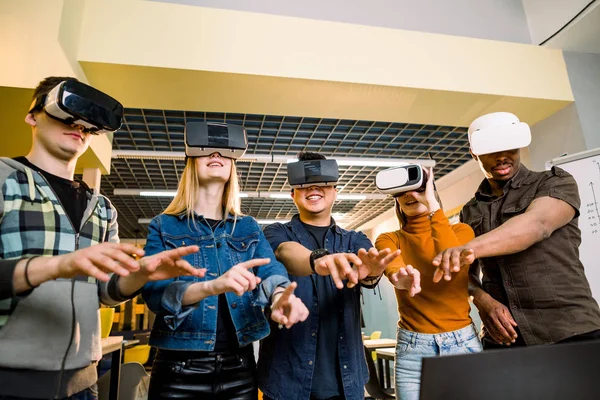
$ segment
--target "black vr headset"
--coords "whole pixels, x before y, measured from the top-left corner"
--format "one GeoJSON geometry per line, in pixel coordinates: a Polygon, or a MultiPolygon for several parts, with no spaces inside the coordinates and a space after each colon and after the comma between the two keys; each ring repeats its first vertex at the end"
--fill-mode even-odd
{"type": "Polygon", "coordinates": [[[379,172],[376,176],[375,181],[377,189],[383,193],[391,195],[395,197],[410,191],[415,191],[420,192],[425,191],[428,178],[428,172],[419,164],[411,164],[387,169],[379,172]]]}
{"type": "Polygon", "coordinates": [[[67,80],[58,84],[46,95],[40,96],[35,99],[29,113],[44,110],[48,116],[67,125],[78,125],[83,126],[85,132],[96,134],[115,132],[121,127],[124,110],[122,104],[110,96],[90,86],[75,80],[67,80]]]}
{"type": "Polygon", "coordinates": [[[335,160],[327,160],[321,159],[319,160],[312,160],[300,161],[287,164],[287,175],[289,184],[293,188],[300,188],[312,186],[329,186],[336,185],[339,178],[338,165],[335,160]]]}
{"type": "Polygon", "coordinates": [[[223,157],[235,159],[242,157],[247,149],[247,138],[245,128],[239,125],[229,124],[208,123],[201,121],[195,121],[191,120],[186,123],[185,130],[185,156],[194,157],[208,156],[217,152],[223,157]]]}

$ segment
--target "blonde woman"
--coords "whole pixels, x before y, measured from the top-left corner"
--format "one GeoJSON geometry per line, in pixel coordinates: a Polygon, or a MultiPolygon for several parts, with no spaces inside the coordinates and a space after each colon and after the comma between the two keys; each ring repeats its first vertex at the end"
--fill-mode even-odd
{"type": "Polygon", "coordinates": [[[145,252],[149,255],[168,249],[194,244],[199,246],[200,251],[186,258],[195,268],[206,268],[205,278],[188,277],[157,282],[144,287],[143,296],[148,305],[157,315],[149,343],[158,349],[152,372],[148,399],[231,399],[257,399],[256,367],[251,343],[269,335],[269,324],[264,312],[266,308],[270,313],[270,318],[283,329],[308,318],[308,310],[293,293],[296,284],[291,284],[284,266],[277,261],[257,222],[251,217],[241,215],[237,174],[234,161],[216,152],[207,156],[187,158],[185,169],[175,198],[163,213],[151,221],[145,252]]]}

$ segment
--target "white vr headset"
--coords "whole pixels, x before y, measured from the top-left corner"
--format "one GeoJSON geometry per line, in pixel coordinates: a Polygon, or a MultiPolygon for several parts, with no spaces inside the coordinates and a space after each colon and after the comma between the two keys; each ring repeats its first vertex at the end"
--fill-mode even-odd
{"type": "Polygon", "coordinates": [[[531,131],[529,125],[519,120],[518,117],[513,114],[505,112],[498,112],[481,116],[472,122],[468,130],[468,134],[471,151],[477,156],[482,155],[527,147],[531,142],[531,131]]]}
{"type": "Polygon", "coordinates": [[[185,128],[185,155],[191,157],[198,157],[207,156],[217,152],[223,157],[237,159],[243,156],[247,148],[247,137],[245,127],[233,124],[222,124],[191,120],[186,123],[185,128]]]}
{"type": "Polygon", "coordinates": [[[394,196],[398,196],[405,192],[414,191],[420,192],[425,190],[428,178],[428,172],[419,164],[410,164],[391,168],[381,171],[376,175],[375,182],[377,188],[380,192],[394,196]]]}

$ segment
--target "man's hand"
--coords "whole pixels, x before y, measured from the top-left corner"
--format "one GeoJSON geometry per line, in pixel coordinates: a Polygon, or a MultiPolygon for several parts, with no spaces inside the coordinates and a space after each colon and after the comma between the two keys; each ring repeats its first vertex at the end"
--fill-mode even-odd
{"type": "Polygon", "coordinates": [[[216,295],[228,292],[233,292],[238,296],[242,296],[245,292],[254,290],[261,281],[261,278],[253,274],[249,269],[268,264],[271,260],[268,258],[261,258],[259,259],[254,259],[237,264],[230,269],[224,274],[218,278],[207,283],[210,287],[211,294],[216,295]]]}
{"type": "Polygon", "coordinates": [[[136,255],[141,258],[144,254],[144,251],[131,244],[121,243],[109,243],[107,242],[88,247],[71,253],[51,258],[52,265],[54,269],[53,278],[71,278],[78,275],[85,275],[93,277],[101,281],[108,281],[110,278],[108,274],[113,273],[122,276],[127,276],[132,272],[137,272],[140,268],[137,261],[131,255],[136,255]]]}
{"type": "Polygon", "coordinates": [[[439,282],[443,278],[447,281],[451,281],[451,272],[459,272],[462,266],[467,266],[473,263],[477,257],[472,249],[467,246],[459,246],[447,249],[441,252],[433,259],[432,264],[437,267],[433,279],[435,283],[439,282]]]}
{"type": "Polygon", "coordinates": [[[292,327],[296,323],[305,321],[309,315],[309,311],[300,298],[296,297],[293,293],[297,286],[297,282],[293,282],[283,291],[274,295],[278,296],[271,308],[271,319],[282,326],[284,326],[288,329],[292,327]]]}
{"type": "Polygon", "coordinates": [[[318,275],[325,276],[330,275],[338,289],[344,289],[343,279],[348,279],[348,287],[351,287],[357,284],[359,280],[358,271],[352,268],[351,263],[356,267],[362,266],[363,262],[358,256],[352,253],[335,253],[318,258],[314,261],[315,271],[318,275]]]}
{"type": "Polygon", "coordinates": [[[518,335],[514,329],[517,325],[507,307],[486,294],[481,298],[474,302],[478,310],[487,332],[496,343],[508,346],[515,342],[518,335]]]}
{"type": "Polygon", "coordinates": [[[389,280],[394,287],[400,290],[409,290],[409,296],[413,297],[421,291],[420,282],[420,272],[416,269],[411,266],[412,265],[407,265],[406,268],[402,267],[399,271],[390,276],[389,280]]]}
{"type": "Polygon", "coordinates": [[[193,276],[204,277],[207,268],[196,269],[182,258],[185,256],[199,251],[199,246],[190,246],[180,247],[175,249],[163,251],[154,255],[139,259],[140,270],[135,274],[143,274],[148,281],[155,281],[169,279],[179,276],[193,276]]]}
{"type": "Polygon", "coordinates": [[[357,252],[362,264],[357,265],[355,264],[358,274],[358,279],[362,280],[368,277],[378,277],[382,275],[389,263],[398,257],[402,252],[398,249],[393,252],[387,248],[379,252],[374,246],[368,251],[362,248],[357,252]]]}

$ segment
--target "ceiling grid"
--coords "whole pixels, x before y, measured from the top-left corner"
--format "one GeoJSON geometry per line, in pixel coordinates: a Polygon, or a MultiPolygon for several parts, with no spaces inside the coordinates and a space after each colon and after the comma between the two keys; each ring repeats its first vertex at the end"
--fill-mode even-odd
{"type": "MultiPolygon", "coordinates": [[[[243,125],[248,133],[248,154],[270,154],[295,158],[300,151],[319,152],[330,158],[341,157],[389,159],[396,158],[432,158],[437,161],[436,177],[440,178],[470,159],[466,129],[462,127],[422,125],[395,122],[351,120],[343,119],[208,112],[138,109],[126,109],[124,126],[114,135],[113,150],[130,150],[184,152],[184,128],[186,120],[197,119],[213,122],[225,122],[243,125]]],[[[171,202],[169,197],[114,196],[113,189],[139,189],[176,190],[185,164],[183,160],[139,159],[121,159],[113,158],[110,174],[102,177],[101,191],[110,198],[119,212],[120,237],[124,238],[145,237],[147,226],[138,223],[138,218],[151,218],[160,213],[171,202]]],[[[241,189],[245,192],[288,192],[285,163],[266,163],[254,161],[237,163],[241,189]]],[[[340,221],[346,228],[354,229],[392,207],[393,201],[389,199],[347,200],[335,202],[333,212],[342,217],[340,221]]],[[[367,166],[340,166],[339,193],[348,194],[377,193],[374,183],[375,174],[383,167],[367,166]]],[[[242,211],[258,219],[289,219],[297,212],[292,200],[267,198],[242,198],[242,211]]]]}

